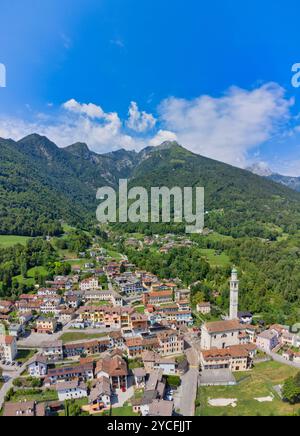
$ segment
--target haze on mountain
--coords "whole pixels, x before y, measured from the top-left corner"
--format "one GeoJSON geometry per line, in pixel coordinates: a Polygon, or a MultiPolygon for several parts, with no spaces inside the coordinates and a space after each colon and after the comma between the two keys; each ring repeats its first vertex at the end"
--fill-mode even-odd
{"type": "Polygon", "coordinates": [[[285,176],[274,172],[268,167],[268,165],[263,162],[258,162],[246,168],[249,171],[255,174],[260,176],[269,178],[269,179],[288,187],[296,191],[300,192],[300,177],[285,176]]]}
{"type": "Polygon", "coordinates": [[[120,178],[128,178],[132,186],[143,186],[149,189],[154,186],[201,186],[205,188],[207,216],[206,225],[221,233],[238,237],[247,235],[265,237],[272,237],[274,225],[287,232],[292,226],[300,226],[300,194],[270,180],[220,162],[197,155],[185,149],[175,142],[167,142],[158,147],[148,147],[140,152],[121,150],[101,155],[91,152],[86,144],[77,143],[61,149],[47,138],[33,134],[18,141],[0,139],[0,233],[5,234],[43,235],[48,234],[58,234],[61,230],[61,220],[77,226],[84,227],[95,221],[95,214],[97,206],[96,191],[101,186],[111,186],[117,189],[120,178]]]}

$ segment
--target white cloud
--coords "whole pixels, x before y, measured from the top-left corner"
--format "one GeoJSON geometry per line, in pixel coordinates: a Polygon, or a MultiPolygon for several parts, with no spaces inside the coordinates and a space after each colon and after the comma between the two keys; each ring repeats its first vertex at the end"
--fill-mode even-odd
{"type": "Polygon", "coordinates": [[[127,123],[126,123],[128,128],[136,132],[142,133],[146,132],[150,130],[155,127],[156,121],[156,120],[152,114],[149,114],[144,111],[140,112],[136,102],[131,102],[129,109],[129,117],[127,123]]]}
{"type": "Polygon", "coordinates": [[[101,153],[121,148],[140,150],[149,145],[156,146],[165,141],[177,141],[182,145],[194,152],[241,167],[246,166],[251,162],[250,154],[257,150],[264,142],[269,141],[278,134],[285,138],[282,144],[286,143],[290,134],[297,135],[297,129],[292,130],[289,125],[293,101],[285,98],[285,90],[275,83],[270,83],[249,91],[234,87],[221,97],[201,96],[192,100],[180,99],[173,97],[163,100],[158,109],[158,121],[152,115],[139,110],[137,103],[131,102],[129,109],[129,118],[123,121],[116,112],[106,112],[99,106],[92,103],[81,103],[73,99],[65,102],[55,116],[53,107],[48,114],[29,114],[35,121],[29,122],[19,119],[0,115],[0,137],[18,139],[35,132],[48,137],[59,146],[66,146],[75,142],[86,142],[92,150],[101,153]]]}
{"type": "Polygon", "coordinates": [[[178,139],[176,134],[172,132],[164,130],[159,130],[158,132],[149,142],[151,146],[158,146],[162,144],[163,142],[168,141],[177,141],[178,139]]]}
{"type": "Polygon", "coordinates": [[[268,140],[277,133],[281,123],[286,123],[290,116],[290,107],[294,102],[285,98],[285,90],[275,83],[270,83],[250,91],[233,87],[223,96],[219,98],[204,95],[192,100],[179,99],[173,97],[163,101],[159,108],[160,117],[164,127],[176,134],[180,143],[197,153],[235,165],[240,166],[246,165],[247,152],[268,140]]]}
{"type": "Polygon", "coordinates": [[[73,99],[62,104],[62,111],[56,118],[45,115],[36,113],[34,122],[26,122],[20,119],[14,118],[0,117],[0,137],[11,138],[17,140],[32,133],[37,133],[47,137],[61,147],[66,146],[79,141],[86,142],[91,149],[97,152],[102,153],[121,148],[141,150],[145,143],[139,138],[124,133],[123,124],[117,113],[113,112],[109,113],[104,112],[101,107],[93,104],[82,104],[73,99]]]}
{"type": "Polygon", "coordinates": [[[105,118],[105,114],[101,107],[91,103],[87,104],[81,104],[74,99],[71,99],[63,104],[63,108],[67,110],[76,114],[86,115],[92,119],[96,118],[100,119],[105,118]]]}

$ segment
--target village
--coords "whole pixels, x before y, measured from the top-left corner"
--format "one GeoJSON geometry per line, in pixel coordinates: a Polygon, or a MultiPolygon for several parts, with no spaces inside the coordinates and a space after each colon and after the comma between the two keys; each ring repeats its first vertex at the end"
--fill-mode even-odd
{"type": "MultiPolygon", "coordinates": [[[[202,301],[194,308],[191,303],[191,290],[183,287],[176,281],[165,281],[146,271],[141,271],[122,254],[115,260],[103,250],[91,248],[91,261],[73,266],[69,276],[57,276],[43,286],[38,286],[35,292],[22,295],[15,301],[0,301],[0,316],[2,329],[0,339],[0,366],[2,373],[0,400],[3,416],[66,416],[74,414],[122,416],[192,416],[196,414],[198,398],[202,388],[213,386],[233,386],[237,384],[236,374],[247,372],[251,373],[257,362],[274,361],[292,368],[300,368],[300,335],[288,326],[278,325],[267,326],[254,322],[252,313],[239,311],[239,286],[238,271],[233,267],[230,279],[230,306],[227,316],[221,315],[218,320],[206,321],[214,308],[209,301],[202,301]]],[[[209,399],[211,406],[234,406],[235,399],[209,399]]],[[[167,250],[175,244],[166,239],[160,250],[167,250]]],[[[130,238],[126,244],[139,246],[139,242],[130,238]]],[[[188,246],[193,242],[185,240],[179,243],[188,246]]],[[[146,243],[151,245],[151,238],[145,238],[146,243]]],[[[257,398],[262,402],[271,399],[257,398]]]]}

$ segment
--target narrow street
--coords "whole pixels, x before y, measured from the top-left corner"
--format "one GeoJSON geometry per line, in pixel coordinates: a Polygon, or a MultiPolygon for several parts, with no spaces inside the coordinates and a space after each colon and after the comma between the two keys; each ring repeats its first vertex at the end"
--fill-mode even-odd
{"type": "Polygon", "coordinates": [[[189,348],[185,349],[185,353],[189,363],[189,369],[186,374],[182,378],[182,383],[178,393],[178,409],[180,410],[180,414],[187,417],[194,416],[195,412],[195,404],[197,396],[198,387],[199,371],[200,357],[196,347],[194,345],[194,340],[190,337],[186,337],[185,340],[189,348]]]}

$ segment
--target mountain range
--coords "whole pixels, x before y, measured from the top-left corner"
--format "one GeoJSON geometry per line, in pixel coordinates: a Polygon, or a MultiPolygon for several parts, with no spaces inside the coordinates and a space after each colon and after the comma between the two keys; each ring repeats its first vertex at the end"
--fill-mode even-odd
{"type": "Polygon", "coordinates": [[[247,168],[247,170],[257,175],[268,178],[274,181],[290,188],[299,192],[300,192],[300,177],[296,177],[286,176],[273,172],[268,166],[263,163],[257,163],[247,168]]]}
{"type": "Polygon", "coordinates": [[[84,226],[94,221],[97,204],[95,192],[99,187],[108,185],[117,188],[119,179],[128,178],[131,185],[142,186],[149,188],[153,186],[204,186],[206,195],[207,225],[222,233],[238,237],[247,235],[268,238],[276,237],[277,232],[287,231],[300,224],[300,194],[272,180],[226,164],[194,154],[174,142],[167,142],[158,147],[148,147],[140,152],[121,150],[100,155],[91,151],[85,143],[77,143],[61,149],[47,138],[34,134],[17,141],[0,139],[0,234],[12,234],[33,235],[56,234],[60,232],[61,220],[73,225],[84,226]]]}

